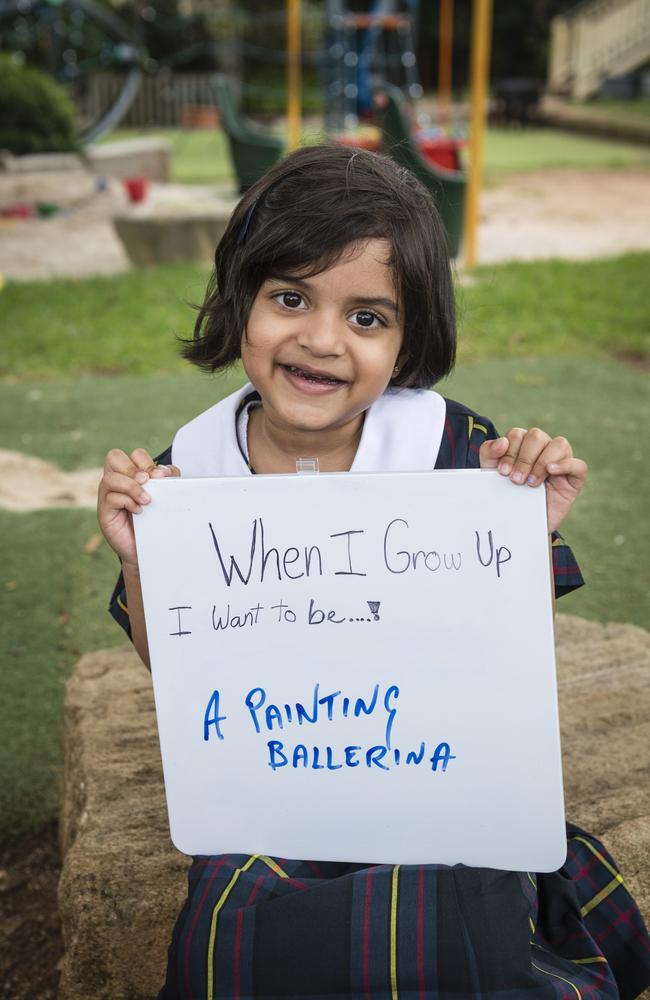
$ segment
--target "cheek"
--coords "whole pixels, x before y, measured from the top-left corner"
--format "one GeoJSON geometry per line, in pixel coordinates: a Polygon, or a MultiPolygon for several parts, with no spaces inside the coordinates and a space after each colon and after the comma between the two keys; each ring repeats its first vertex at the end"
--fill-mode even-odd
{"type": "Polygon", "coordinates": [[[397,360],[401,345],[402,338],[399,334],[394,337],[389,339],[367,351],[365,358],[365,367],[368,373],[373,375],[379,379],[390,377],[397,360]]]}
{"type": "Polygon", "coordinates": [[[253,366],[260,370],[266,367],[270,367],[274,361],[274,353],[272,345],[265,341],[253,338],[242,342],[241,358],[245,366],[253,366]]]}

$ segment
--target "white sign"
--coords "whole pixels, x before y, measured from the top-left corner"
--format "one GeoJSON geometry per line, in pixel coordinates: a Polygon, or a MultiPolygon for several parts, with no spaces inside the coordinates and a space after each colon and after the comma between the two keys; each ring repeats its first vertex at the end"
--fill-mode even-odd
{"type": "Polygon", "coordinates": [[[543,489],[517,488],[493,471],[465,470],[450,472],[297,475],[149,481],[152,502],[135,521],[172,840],[187,854],[258,853],[284,857],[376,863],[459,863],[513,870],[556,870],[566,855],[555,671],[550,570],[543,489]]]}

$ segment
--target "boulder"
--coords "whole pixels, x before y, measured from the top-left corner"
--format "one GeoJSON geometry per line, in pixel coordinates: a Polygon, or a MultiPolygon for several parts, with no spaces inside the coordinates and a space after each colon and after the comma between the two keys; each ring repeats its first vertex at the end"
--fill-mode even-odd
{"type": "MultiPolygon", "coordinates": [[[[64,860],[59,893],[59,903],[65,946],[59,1000],[151,1000],[163,982],[167,947],[175,917],[185,897],[188,860],[170,844],[150,676],[131,649],[120,649],[88,654],[80,660],[67,684],[65,706],[65,774],[61,826],[61,848],[64,860]]],[[[648,749],[650,745],[650,634],[635,626],[589,622],[573,616],[559,615],[556,623],[560,704],[567,816],[606,840],[646,918],[650,913],[650,785],[648,781],[648,749]]]]}
{"type": "Polygon", "coordinates": [[[64,787],[60,827],[60,845],[64,861],[59,890],[59,909],[65,942],[59,995],[62,1000],[151,1000],[162,985],[171,928],[185,896],[188,859],[173,848],[169,836],[150,675],[130,648],[91,653],[80,660],[66,686],[64,787]]]}
{"type": "Polygon", "coordinates": [[[144,176],[156,181],[163,182],[170,181],[170,171],[171,145],[166,139],[158,137],[135,138],[88,145],[84,151],[92,173],[121,179],[138,176],[144,176]]]}
{"type": "Polygon", "coordinates": [[[230,210],[224,212],[214,211],[207,212],[193,211],[185,214],[178,212],[171,214],[138,214],[134,212],[115,215],[114,226],[132,264],[136,267],[147,267],[162,264],[196,262],[212,263],[215,247],[225,232],[230,216],[230,210]]]}

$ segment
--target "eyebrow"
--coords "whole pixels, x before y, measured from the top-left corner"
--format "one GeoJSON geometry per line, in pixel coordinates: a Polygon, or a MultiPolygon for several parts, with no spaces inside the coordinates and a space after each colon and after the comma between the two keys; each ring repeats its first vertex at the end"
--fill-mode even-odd
{"type": "MultiPolygon", "coordinates": [[[[392,312],[397,316],[399,311],[396,302],[391,299],[380,297],[367,296],[360,294],[351,297],[349,302],[360,303],[366,306],[372,306],[386,309],[392,312]]],[[[282,283],[291,284],[309,291],[310,286],[309,281],[293,275],[276,274],[269,274],[267,280],[282,283]]]]}

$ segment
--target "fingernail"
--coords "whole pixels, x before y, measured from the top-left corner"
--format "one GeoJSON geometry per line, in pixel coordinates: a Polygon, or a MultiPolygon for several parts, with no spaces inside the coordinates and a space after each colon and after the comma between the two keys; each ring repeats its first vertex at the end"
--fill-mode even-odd
{"type": "Polygon", "coordinates": [[[518,471],[513,474],[512,478],[513,482],[518,483],[522,483],[524,479],[524,474],[520,471],[518,471]]]}
{"type": "Polygon", "coordinates": [[[498,466],[498,470],[502,475],[507,476],[510,474],[512,466],[507,463],[503,463],[498,466]]]}
{"type": "Polygon", "coordinates": [[[138,498],[138,502],[142,504],[146,504],[150,503],[151,499],[150,495],[144,491],[143,491],[138,498]]]}
{"type": "Polygon", "coordinates": [[[527,484],[533,486],[536,482],[536,477],[530,474],[527,480],[527,484]]]}
{"type": "Polygon", "coordinates": [[[141,471],[136,472],[134,478],[139,484],[143,484],[149,479],[149,475],[144,471],[140,470],[141,471]]]}
{"type": "Polygon", "coordinates": [[[550,463],[548,467],[549,472],[553,473],[558,472],[560,468],[559,464],[555,463],[550,463]]]}

